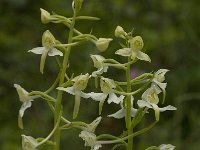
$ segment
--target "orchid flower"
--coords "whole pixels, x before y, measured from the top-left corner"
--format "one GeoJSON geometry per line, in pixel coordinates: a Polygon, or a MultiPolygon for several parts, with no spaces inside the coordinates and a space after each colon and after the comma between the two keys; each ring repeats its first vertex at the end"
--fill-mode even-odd
{"type": "Polygon", "coordinates": [[[152,86],[156,86],[155,87],[158,92],[161,92],[162,89],[164,95],[163,98],[163,104],[164,102],[166,93],[165,88],[166,90],[167,83],[163,83],[163,82],[165,79],[165,74],[170,70],[164,69],[160,69],[154,74],[154,78],[152,82],[152,86]]]}
{"type": "Polygon", "coordinates": [[[37,140],[30,136],[22,135],[22,146],[23,150],[38,150],[36,148],[38,144],[39,144],[37,140]]]}
{"type": "MultiPolygon", "coordinates": [[[[121,109],[119,110],[115,113],[108,115],[108,117],[113,117],[117,119],[120,119],[125,117],[126,115],[126,109],[123,105],[123,101],[120,102],[121,109]]],[[[132,104],[131,111],[131,116],[134,117],[135,117],[135,115],[137,111],[137,109],[133,108],[133,102],[134,98],[132,96],[131,98],[131,106],[132,104]]]]}
{"type": "Polygon", "coordinates": [[[127,34],[121,26],[117,26],[115,30],[115,36],[121,38],[126,39],[127,34]]]}
{"type": "Polygon", "coordinates": [[[96,101],[100,101],[99,106],[99,114],[101,114],[102,108],[105,101],[107,97],[108,97],[107,103],[108,101],[109,105],[112,101],[113,102],[117,104],[119,104],[124,98],[124,97],[122,94],[119,98],[114,92],[114,88],[115,90],[116,86],[114,82],[114,80],[107,78],[101,77],[100,83],[101,91],[104,93],[95,93],[93,92],[89,93],[90,97],[94,100],[96,101]]]}
{"type": "Polygon", "coordinates": [[[106,59],[102,56],[100,55],[91,55],[92,61],[93,59],[94,67],[98,69],[98,70],[93,72],[92,75],[93,77],[97,77],[95,76],[100,75],[104,73],[105,72],[107,72],[108,67],[109,66],[105,64],[102,62],[106,59]]]}
{"type": "Polygon", "coordinates": [[[98,50],[102,52],[106,50],[108,47],[110,43],[113,39],[109,38],[100,38],[96,41],[95,42],[96,46],[98,50]]]}
{"type": "Polygon", "coordinates": [[[161,108],[158,107],[159,99],[158,95],[160,92],[153,86],[152,86],[146,90],[142,95],[142,100],[138,100],[137,103],[140,108],[146,107],[149,108],[153,108],[155,112],[155,115],[157,122],[159,119],[160,112],[163,112],[167,110],[175,110],[177,109],[173,106],[169,105],[165,107],[161,108]]]}
{"type": "Polygon", "coordinates": [[[93,121],[89,124],[88,123],[87,130],[89,132],[95,132],[96,129],[100,122],[102,118],[101,116],[99,117],[98,117],[93,121]]]}
{"type": "Polygon", "coordinates": [[[163,144],[159,146],[152,146],[144,150],[174,150],[175,148],[176,147],[170,144],[163,144]]]}
{"type": "Polygon", "coordinates": [[[143,52],[141,51],[144,45],[142,38],[140,36],[136,36],[129,40],[130,46],[130,48],[123,48],[116,51],[115,54],[127,57],[131,56],[131,60],[132,59],[138,58],[138,59],[151,62],[151,60],[149,56],[143,52]]]}
{"type": "Polygon", "coordinates": [[[89,75],[88,73],[84,75],[81,75],[77,76],[71,80],[74,82],[73,86],[65,88],[61,87],[59,87],[56,89],[64,91],[70,94],[75,95],[75,102],[74,109],[73,118],[76,118],[77,117],[80,105],[80,103],[81,97],[85,98],[89,98],[90,96],[86,93],[82,92],[87,86],[87,84],[89,79],[89,75]]]}
{"type": "Polygon", "coordinates": [[[23,88],[19,85],[18,84],[14,84],[14,86],[16,89],[19,96],[20,101],[23,103],[19,111],[18,122],[19,127],[22,129],[23,129],[23,125],[22,118],[26,109],[31,107],[33,99],[37,98],[39,96],[31,96],[27,95],[30,94],[23,88]]]}
{"type": "Polygon", "coordinates": [[[90,146],[91,148],[91,150],[98,150],[101,146],[102,148],[102,145],[97,143],[96,139],[96,135],[94,133],[96,129],[96,128],[99,124],[102,118],[103,117],[97,117],[92,123],[88,124],[87,128],[80,133],[79,136],[80,137],[85,141],[85,146],[90,146]]]}
{"type": "Polygon", "coordinates": [[[56,40],[49,30],[48,30],[44,32],[42,38],[42,46],[44,47],[37,47],[32,49],[27,52],[31,52],[35,54],[39,54],[43,55],[41,56],[40,67],[40,72],[43,74],[44,67],[47,55],[50,56],[57,56],[55,55],[63,56],[63,53],[57,49],[55,48],[55,44],[56,40]]]}
{"type": "Polygon", "coordinates": [[[97,150],[103,146],[100,144],[99,145],[96,139],[96,135],[94,133],[86,131],[81,131],[81,134],[80,132],[79,137],[83,139],[85,142],[85,146],[90,146],[91,148],[91,150],[97,150]]]}

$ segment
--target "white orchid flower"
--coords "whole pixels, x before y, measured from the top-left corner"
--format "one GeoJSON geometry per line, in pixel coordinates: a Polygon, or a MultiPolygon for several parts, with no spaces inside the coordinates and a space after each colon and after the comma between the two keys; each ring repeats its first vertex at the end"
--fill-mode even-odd
{"type": "Polygon", "coordinates": [[[79,137],[83,139],[85,142],[85,146],[90,146],[91,148],[91,150],[97,150],[103,146],[100,144],[99,145],[96,139],[96,135],[94,133],[86,131],[81,131],[81,134],[80,132],[79,137]]]}
{"type": "Polygon", "coordinates": [[[102,52],[106,50],[107,50],[108,47],[110,43],[113,39],[109,38],[100,38],[96,41],[95,42],[96,46],[98,50],[102,52]]]}
{"type": "Polygon", "coordinates": [[[161,92],[162,90],[163,94],[163,104],[164,102],[166,93],[165,88],[166,90],[167,83],[163,83],[163,82],[165,79],[165,74],[170,70],[166,69],[160,69],[154,74],[154,78],[152,82],[152,86],[154,86],[158,92],[161,92]]]}
{"type": "Polygon", "coordinates": [[[98,69],[98,70],[93,72],[92,75],[93,77],[97,77],[95,76],[100,75],[104,73],[105,72],[107,72],[108,67],[109,66],[105,64],[102,62],[106,59],[102,56],[100,55],[91,55],[92,61],[93,59],[94,67],[98,69]]]}
{"type": "Polygon", "coordinates": [[[59,56],[63,56],[63,53],[57,49],[55,47],[55,41],[56,41],[54,37],[49,30],[48,30],[44,32],[42,38],[42,46],[44,47],[37,47],[32,49],[27,52],[31,52],[35,54],[41,54],[42,56],[41,55],[40,68],[40,72],[43,73],[43,71],[47,55],[50,56],[54,56],[58,55],[59,56]]]}
{"type": "Polygon", "coordinates": [[[139,36],[135,36],[137,37],[133,37],[129,42],[130,44],[130,48],[123,48],[116,51],[115,54],[127,57],[131,56],[132,59],[138,58],[138,59],[151,62],[151,60],[149,56],[143,52],[141,51],[144,45],[142,38],[139,36]]]}
{"type": "Polygon", "coordinates": [[[22,135],[22,146],[23,150],[38,150],[36,148],[38,144],[39,144],[37,140],[30,136],[22,135]]]}
{"type": "Polygon", "coordinates": [[[115,30],[115,36],[121,38],[125,39],[127,35],[127,34],[121,26],[117,26],[115,30]]]}
{"type": "Polygon", "coordinates": [[[93,132],[94,133],[102,118],[101,116],[99,117],[97,117],[94,121],[89,124],[88,123],[87,130],[89,132],[93,132]]]}
{"type": "Polygon", "coordinates": [[[87,86],[87,84],[89,79],[89,75],[88,73],[84,75],[80,75],[72,79],[72,80],[74,83],[72,87],[62,88],[64,87],[59,87],[56,89],[64,91],[70,94],[75,95],[75,102],[74,109],[73,118],[76,118],[77,117],[80,105],[80,103],[81,97],[85,98],[89,98],[91,96],[86,93],[82,92],[87,86]]]}
{"type": "MultiPolygon", "coordinates": [[[[126,109],[123,105],[123,101],[120,102],[121,109],[115,113],[108,115],[108,117],[112,117],[118,119],[124,118],[126,115],[126,109]]],[[[132,96],[131,98],[131,117],[135,117],[135,115],[137,111],[137,109],[133,108],[133,102],[134,98],[132,96]]]]}
{"type": "Polygon", "coordinates": [[[101,77],[100,83],[101,91],[104,93],[95,93],[93,92],[89,93],[90,96],[93,100],[101,102],[99,104],[99,114],[101,114],[102,108],[105,101],[108,96],[108,98],[107,102],[110,104],[112,102],[118,104],[124,99],[124,97],[122,94],[119,98],[114,92],[114,88],[115,90],[116,86],[114,82],[114,80],[107,78],[101,77]]]}
{"type": "Polygon", "coordinates": [[[152,146],[144,150],[174,150],[175,148],[176,147],[170,144],[163,144],[159,146],[152,146]]]}
{"type": "Polygon", "coordinates": [[[142,100],[138,100],[137,103],[140,108],[146,107],[149,108],[153,108],[155,112],[155,115],[157,122],[159,119],[160,112],[163,112],[167,110],[175,110],[177,109],[173,106],[169,105],[165,107],[161,108],[158,107],[159,100],[158,93],[159,95],[159,91],[157,91],[157,89],[153,86],[152,86],[146,90],[142,95],[142,100]]]}
{"type": "Polygon", "coordinates": [[[22,118],[26,109],[31,107],[33,99],[37,98],[39,96],[31,96],[27,95],[30,94],[23,88],[19,85],[18,84],[14,84],[14,86],[16,89],[19,96],[20,101],[23,103],[19,111],[18,122],[19,127],[22,129],[23,129],[23,125],[22,118]]]}

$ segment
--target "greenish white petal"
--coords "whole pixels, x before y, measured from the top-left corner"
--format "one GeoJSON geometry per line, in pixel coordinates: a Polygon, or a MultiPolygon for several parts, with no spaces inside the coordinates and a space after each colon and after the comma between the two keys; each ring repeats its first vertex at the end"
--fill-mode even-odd
{"type": "Polygon", "coordinates": [[[45,24],[49,23],[51,19],[51,17],[50,13],[45,10],[41,8],[40,7],[41,15],[41,22],[45,24]]]}
{"type": "Polygon", "coordinates": [[[169,105],[168,106],[161,108],[159,108],[160,112],[163,112],[169,110],[177,110],[177,108],[173,106],[169,105]]]}
{"type": "Polygon", "coordinates": [[[49,57],[50,56],[63,56],[63,53],[55,48],[54,48],[52,49],[48,52],[49,57]]]}
{"type": "Polygon", "coordinates": [[[126,112],[125,108],[123,108],[119,110],[115,113],[108,115],[108,117],[112,117],[118,119],[124,118],[126,113],[126,112]]]}
{"type": "Polygon", "coordinates": [[[165,74],[170,70],[166,69],[159,69],[155,74],[155,78],[156,78],[158,82],[163,82],[165,79],[165,74]]]}
{"type": "Polygon", "coordinates": [[[98,50],[102,52],[106,50],[108,48],[109,44],[113,39],[109,38],[99,38],[95,43],[98,50]]]}
{"type": "Polygon", "coordinates": [[[147,107],[148,108],[152,108],[151,104],[144,100],[138,100],[137,103],[140,108],[147,107]]]}
{"type": "Polygon", "coordinates": [[[91,92],[92,93],[87,93],[90,95],[91,99],[95,100],[96,101],[101,101],[102,99],[106,99],[106,98],[108,94],[101,93],[97,93],[91,92]]]}
{"type": "Polygon", "coordinates": [[[108,99],[108,104],[110,104],[112,102],[116,104],[118,104],[123,101],[123,100],[125,96],[121,95],[119,98],[115,93],[110,93],[108,99]]]}
{"type": "Polygon", "coordinates": [[[56,39],[55,38],[52,33],[48,30],[47,30],[43,33],[42,38],[42,46],[46,48],[48,50],[50,50],[54,48],[56,39]]]}
{"type": "Polygon", "coordinates": [[[37,48],[32,48],[34,49],[27,51],[30,52],[31,52],[35,54],[42,54],[48,51],[45,47],[35,47],[37,48]]]}
{"type": "Polygon", "coordinates": [[[22,135],[22,146],[23,150],[38,150],[36,148],[39,143],[38,144],[37,140],[30,136],[22,135]]]}
{"type": "Polygon", "coordinates": [[[81,131],[81,134],[80,132],[79,137],[83,139],[85,142],[85,144],[83,145],[91,147],[91,150],[98,150],[101,146],[101,145],[97,143],[96,139],[96,135],[94,133],[86,131],[81,131]]]}
{"type": "Polygon", "coordinates": [[[114,80],[107,78],[102,77],[100,81],[100,85],[101,89],[103,92],[104,93],[108,93],[106,94],[112,93],[113,89],[117,87],[116,86],[114,80]]]}
{"type": "Polygon", "coordinates": [[[19,111],[19,114],[21,118],[22,118],[26,109],[31,107],[32,103],[33,100],[29,100],[24,102],[23,103],[19,111]]]}
{"type": "Polygon", "coordinates": [[[133,37],[129,42],[131,47],[131,49],[135,51],[135,50],[138,51],[142,50],[142,49],[144,45],[144,44],[143,40],[141,36],[137,36],[133,37]]]}
{"type": "Polygon", "coordinates": [[[159,146],[160,150],[174,150],[175,148],[176,147],[170,144],[163,144],[159,146]]]}
{"type": "Polygon", "coordinates": [[[62,87],[58,87],[57,90],[61,90],[66,92],[72,95],[75,95],[75,91],[74,87],[70,87],[64,88],[62,87]]]}
{"type": "Polygon", "coordinates": [[[90,98],[90,95],[87,93],[85,93],[81,91],[80,94],[80,96],[87,99],[88,98],[90,98]]]}
{"type": "Polygon", "coordinates": [[[130,48],[122,48],[124,49],[120,49],[115,52],[115,54],[122,56],[123,56],[127,57],[132,55],[132,49],[130,48]]]}
{"type": "Polygon", "coordinates": [[[144,100],[150,103],[158,104],[159,100],[157,92],[155,88],[156,87],[151,87],[147,89],[142,95],[142,100],[144,100]]]}
{"type": "Polygon", "coordinates": [[[105,72],[107,72],[108,66],[103,66],[99,68],[97,69],[99,70],[92,72],[92,77],[97,77],[95,76],[100,75],[104,73],[105,72]]]}
{"type": "Polygon", "coordinates": [[[125,39],[127,34],[121,26],[117,26],[115,30],[115,36],[118,37],[125,39]]]}
{"type": "Polygon", "coordinates": [[[155,114],[156,121],[159,121],[160,116],[160,112],[159,107],[155,104],[151,104],[154,110],[155,114]]]}
{"type": "Polygon", "coordinates": [[[85,89],[87,86],[88,81],[90,77],[88,73],[84,75],[82,75],[82,74],[72,79],[72,80],[74,83],[73,88],[74,86],[75,90],[81,90],[81,91],[85,89]]]}
{"type": "Polygon", "coordinates": [[[97,127],[101,121],[102,119],[101,115],[100,117],[97,117],[93,122],[88,125],[87,130],[89,132],[93,132],[94,133],[97,127]]]}
{"type": "MultiPolygon", "coordinates": [[[[151,62],[151,60],[149,56],[143,52],[141,51],[137,51],[136,54],[136,56],[138,59],[146,61],[151,62]]],[[[135,57],[135,53],[133,56],[135,57]]],[[[133,51],[133,53],[134,53],[134,52],[133,51]]]]}
{"type": "Polygon", "coordinates": [[[94,65],[95,68],[99,68],[102,67],[103,62],[105,59],[103,56],[99,55],[90,55],[91,59],[92,58],[94,65]]]}
{"type": "Polygon", "coordinates": [[[18,84],[14,84],[14,86],[16,89],[19,96],[19,98],[21,102],[25,102],[32,99],[32,97],[27,95],[30,94],[23,88],[19,85],[18,84]]]}

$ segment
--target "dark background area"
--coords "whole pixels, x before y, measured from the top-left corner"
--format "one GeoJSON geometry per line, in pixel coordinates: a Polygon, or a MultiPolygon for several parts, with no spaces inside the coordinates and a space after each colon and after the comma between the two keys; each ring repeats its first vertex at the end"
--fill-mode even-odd
{"type": "MultiPolygon", "coordinates": [[[[177,150],[196,150],[200,149],[200,121],[199,117],[200,97],[200,27],[200,1],[196,0],[139,0],[86,0],[80,15],[90,15],[102,18],[100,21],[79,21],[75,27],[85,33],[90,33],[90,31],[98,37],[110,37],[114,39],[107,51],[101,54],[107,58],[114,58],[119,61],[123,61],[122,57],[117,57],[113,54],[119,47],[118,40],[114,36],[114,31],[117,25],[121,25],[126,31],[130,31],[134,28],[134,35],[140,35],[144,38],[145,48],[152,60],[151,64],[143,62],[137,63],[131,69],[141,72],[155,71],[161,68],[166,68],[170,70],[166,79],[168,83],[167,91],[166,104],[172,104],[179,109],[175,112],[168,112],[162,113],[160,123],[148,133],[134,139],[135,145],[135,149],[142,150],[151,145],[159,145],[163,143],[170,143],[177,146],[177,150]]],[[[44,75],[39,74],[39,65],[40,57],[27,52],[28,50],[41,45],[41,37],[43,32],[48,29],[60,40],[65,42],[68,31],[63,25],[57,25],[51,24],[43,25],[40,20],[40,12],[39,8],[43,8],[49,12],[53,11],[59,14],[71,17],[72,13],[71,8],[71,0],[42,0],[38,1],[28,0],[0,0],[0,7],[0,98],[0,150],[21,150],[21,134],[30,135],[34,137],[40,136],[45,137],[52,127],[53,120],[53,116],[46,104],[42,101],[38,100],[34,101],[32,108],[27,110],[23,119],[25,124],[24,131],[20,130],[17,125],[18,111],[21,105],[13,85],[15,83],[19,84],[29,91],[38,89],[45,90],[50,86],[58,71],[56,61],[52,58],[47,58],[44,75]]],[[[95,54],[99,53],[93,43],[79,46],[71,52],[70,61],[71,66],[69,73],[74,72],[76,76],[81,73],[92,72],[93,66],[89,54],[95,54]]],[[[123,130],[124,126],[123,120],[118,120],[106,118],[107,115],[114,112],[120,108],[114,105],[108,106],[107,104],[104,108],[103,117],[105,117],[99,127],[97,133],[111,133],[118,136],[123,130]]],[[[74,129],[63,132],[62,136],[63,149],[82,149],[86,149],[83,142],[78,136],[80,131],[74,129]]],[[[90,122],[98,116],[98,104],[92,101],[84,100],[83,99],[79,119],[90,122]]],[[[71,114],[73,107],[73,96],[63,100],[64,108],[64,115],[71,120],[71,114]]],[[[108,76],[115,79],[124,77],[124,75],[114,69],[109,69],[108,76]]],[[[149,117],[146,121],[143,121],[140,127],[144,127],[153,118],[149,117]]],[[[108,146],[103,149],[110,149],[108,146]]]]}

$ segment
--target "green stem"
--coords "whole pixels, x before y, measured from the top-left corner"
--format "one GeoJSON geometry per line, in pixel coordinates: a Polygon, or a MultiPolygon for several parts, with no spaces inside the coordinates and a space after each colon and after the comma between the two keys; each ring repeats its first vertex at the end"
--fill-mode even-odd
{"type": "Polygon", "coordinates": [[[48,136],[37,145],[37,147],[41,146],[42,145],[48,141],[56,130],[59,126],[60,121],[61,117],[62,111],[60,111],[59,117],[55,125],[55,126],[48,136]]]}
{"type": "Polygon", "coordinates": [[[36,95],[39,97],[40,97],[50,102],[55,102],[56,100],[52,97],[43,92],[39,91],[33,91],[29,93],[29,96],[36,95]]]}
{"type": "Polygon", "coordinates": [[[155,122],[154,122],[147,127],[136,132],[131,134],[132,135],[129,135],[120,139],[108,141],[97,141],[98,144],[112,144],[121,142],[128,139],[128,138],[132,138],[137,136],[146,132],[152,128],[154,127],[157,122],[156,120],[155,122]]]}
{"type": "MultiPolygon", "coordinates": [[[[69,55],[70,55],[71,47],[72,46],[68,46],[66,50],[65,51],[64,57],[61,70],[59,85],[60,86],[64,83],[65,75],[67,67],[69,55]]],[[[59,116],[59,112],[60,114],[62,103],[61,105],[63,92],[64,91],[58,90],[57,98],[55,106],[54,121],[54,127],[56,124],[59,116]]],[[[56,143],[54,150],[60,150],[60,130],[61,129],[57,128],[54,135],[55,145],[56,143]]],[[[73,31],[75,23],[76,15],[76,13],[74,13],[72,23],[70,27],[70,29],[68,39],[68,44],[72,43],[73,31]]]]}
{"type": "MultiPolygon", "coordinates": [[[[132,107],[131,102],[131,95],[128,95],[126,101],[126,126],[128,131],[128,135],[131,135],[133,132],[133,128],[131,126],[131,105],[132,107]]],[[[130,63],[129,65],[128,63],[126,72],[127,86],[127,93],[130,93],[131,91],[131,86],[130,71],[130,63]]],[[[128,145],[127,150],[132,150],[133,148],[133,137],[129,137],[128,140],[128,145]]],[[[132,61],[131,60],[130,56],[128,59],[128,62],[132,61]]]]}

